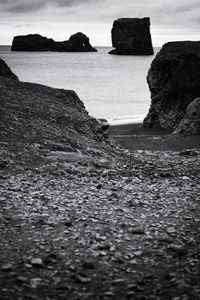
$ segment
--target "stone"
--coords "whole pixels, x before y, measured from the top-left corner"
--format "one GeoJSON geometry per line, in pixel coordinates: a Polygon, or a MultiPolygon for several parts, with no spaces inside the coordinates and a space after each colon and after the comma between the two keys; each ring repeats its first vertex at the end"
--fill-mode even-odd
{"type": "Polygon", "coordinates": [[[147,18],[121,18],[114,21],[112,31],[112,44],[115,49],[109,52],[109,54],[124,55],[153,55],[154,52],[151,39],[150,28],[150,18],[146,17],[147,18]]]}
{"type": "Polygon", "coordinates": [[[86,276],[85,274],[80,274],[80,273],[76,275],[75,278],[78,283],[85,284],[89,283],[93,280],[91,278],[86,276]]]}
{"type": "Polygon", "coordinates": [[[98,190],[102,189],[103,186],[100,182],[98,185],[97,183],[96,189],[100,189],[98,190]]]}
{"type": "Polygon", "coordinates": [[[99,136],[103,136],[104,138],[108,138],[109,134],[109,128],[110,126],[107,120],[105,119],[97,119],[98,123],[98,127],[97,125],[96,130],[99,136]]]}
{"type": "Polygon", "coordinates": [[[30,261],[31,265],[38,267],[43,267],[43,262],[41,258],[35,258],[31,259],[31,263],[30,261]]]}
{"type": "Polygon", "coordinates": [[[94,269],[95,266],[93,262],[89,261],[85,261],[84,263],[83,261],[83,268],[88,269],[94,269]]]}
{"type": "Polygon", "coordinates": [[[65,52],[96,52],[97,50],[90,45],[89,39],[86,35],[80,32],[78,32],[70,37],[69,40],[64,41],[60,42],[57,42],[50,38],[45,37],[38,34],[30,34],[22,36],[15,36],[13,40],[11,50],[14,51],[44,51],[65,52]]]}
{"type": "Polygon", "coordinates": [[[7,272],[11,271],[13,266],[11,266],[13,265],[9,263],[4,265],[3,265],[1,269],[3,270],[1,271],[7,272]]]}
{"type": "Polygon", "coordinates": [[[173,227],[168,227],[167,229],[167,233],[171,234],[176,233],[176,229],[173,227]]]}
{"type": "Polygon", "coordinates": [[[0,76],[1,76],[11,79],[16,80],[18,81],[19,79],[18,78],[11,70],[4,60],[0,59],[0,76]]]}
{"type": "Polygon", "coordinates": [[[197,98],[189,104],[186,110],[186,112],[183,118],[180,122],[176,129],[175,127],[174,133],[182,134],[187,135],[199,135],[200,133],[200,98],[197,98]]]}
{"type": "Polygon", "coordinates": [[[168,250],[172,251],[172,253],[176,256],[182,256],[184,255],[186,250],[185,249],[183,246],[184,245],[175,244],[171,244],[168,248],[168,250]]]}
{"type": "Polygon", "coordinates": [[[32,278],[30,281],[30,283],[31,287],[35,289],[40,285],[41,285],[42,281],[42,279],[40,278],[32,278]]]}
{"type": "Polygon", "coordinates": [[[131,231],[132,234],[144,235],[145,234],[145,230],[141,228],[135,228],[131,229],[131,231]]]}
{"type": "Polygon", "coordinates": [[[66,220],[64,223],[65,226],[67,227],[71,227],[72,225],[72,221],[70,220],[66,220]]]}
{"type": "MultiPolygon", "coordinates": [[[[198,117],[194,116],[194,107],[199,107],[197,99],[189,109],[188,106],[194,99],[200,97],[200,41],[181,41],[179,42],[171,42],[164,44],[164,45],[153,61],[147,76],[147,80],[151,94],[151,104],[149,112],[144,120],[143,125],[145,127],[161,128],[173,130],[176,129],[179,124],[186,114],[185,120],[189,118],[194,118],[195,128],[198,127],[198,117]],[[188,113],[186,113],[188,107],[188,113]]],[[[187,126],[184,120],[180,128],[181,131],[184,125],[186,131],[190,132],[194,124],[188,125],[187,126]]]]}

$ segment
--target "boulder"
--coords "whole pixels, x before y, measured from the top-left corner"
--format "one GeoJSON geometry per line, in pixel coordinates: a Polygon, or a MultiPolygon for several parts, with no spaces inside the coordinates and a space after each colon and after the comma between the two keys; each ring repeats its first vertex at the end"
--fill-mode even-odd
{"type": "Polygon", "coordinates": [[[147,18],[121,18],[114,21],[112,31],[112,44],[115,49],[109,52],[110,54],[125,55],[153,55],[154,51],[153,50],[150,31],[150,18],[146,17],[147,18]]]}
{"type": "Polygon", "coordinates": [[[97,120],[99,125],[97,128],[97,132],[105,138],[108,138],[109,134],[108,130],[110,126],[107,120],[105,119],[99,119],[97,120]]]}
{"type": "Polygon", "coordinates": [[[1,76],[11,79],[15,80],[19,80],[17,76],[13,73],[6,63],[1,58],[0,60],[0,76],[1,76]]]}
{"type": "Polygon", "coordinates": [[[153,61],[147,76],[147,80],[151,94],[151,104],[149,112],[144,120],[143,125],[145,127],[163,128],[167,129],[174,130],[185,116],[188,105],[196,98],[200,97],[200,41],[182,41],[178,42],[170,42],[164,45],[153,61]]]}
{"type": "Polygon", "coordinates": [[[199,135],[200,133],[200,98],[197,98],[189,104],[186,111],[185,115],[175,130],[174,133],[181,133],[185,135],[199,135]]]}
{"type": "Polygon", "coordinates": [[[31,34],[23,36],[15,36],[13,40],[11,50],[14,51],[45,51],[66,52],[91,52],[98,51],[90,45],[89,38],[84,34],[80,32],[78,32],[70,37],[70,39],[66,41],[58,42],[54,41],[53,39],[49,39],[38,34],[31,34]]]}

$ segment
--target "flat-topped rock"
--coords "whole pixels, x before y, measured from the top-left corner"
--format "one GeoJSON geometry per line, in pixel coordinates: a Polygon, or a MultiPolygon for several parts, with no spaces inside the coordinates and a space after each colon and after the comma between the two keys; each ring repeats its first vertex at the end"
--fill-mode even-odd
{"type": "Polygon", "coordinates": [[[115,49],[109,52],[110,54],[123,55],[151,55],[154,53],[152,45],[150,30],[150,18],[146,17],[147,18],[121,18],[114,21],[112,31],[112,44],[115,49]]]}
{"type": "Polygon", "coordinates": [[[13,40],[11,50],[14,51],[45,51],[66,52],[93,52],[97,51],[96,49],[92,47],[89,41],[89,38],[84,34],[80,32],[78,32],[70,37],[70,39],[65,41],[59,42],[57,42],[50,38],[50,39],[45,37],[38,34],[32,34],[21,36],[15,36],[13,40]]]}
{"type": "Polygon", "coordinates": [[[188,106],[195,98],[199,98],[200,94],[200,41],[181,41],[179,42],[171,42],[164,45],[153,61],[148,74],[147,79],[151,93],[151,104],[149,112],[143,123],[144,127],[165,128],[174,130],[185,116],[188,106]]]}

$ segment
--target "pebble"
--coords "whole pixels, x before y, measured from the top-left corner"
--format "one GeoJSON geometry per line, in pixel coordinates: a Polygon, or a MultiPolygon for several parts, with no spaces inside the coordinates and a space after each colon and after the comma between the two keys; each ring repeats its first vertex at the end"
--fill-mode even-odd
{"type": "Polygon", "coordinates": [[[90,283],[91,282],[91,278],[86,276],[82,274],[76,274],[75,277],[77,282],[84,284],[90,283]]]}
{"type": "Polygon", "coordinates": [[[71,227],[72,225],[72,221],[70,220],[68,220],[64,222],[64,225],[68,227],[71,227]]]}
{"type": "Polygon", "coordinates": [[[38,267],[43,267],[43,262],[41,258],[35,258],[31,259],[31,263],[30,261],[31,265],[38,267]]]}
{"type": "Polygon", "coordinates": [[[42,281],[42,279],[41,278],[32,278],[30,282],[32,288],[37,288],[39,284],[40,285],[42,281]]]}
{"type": "Polygon", "coordinates": [[[103,184],[99,183],[98,185],[97,183],[96,189],[101,189],[103,186],[103,184]]]}
{"type": "Polygon", "coordinates": [[[91,262],[87,261],[89,262],[83,262],[83,267],[86,269],[94,269],[94,264],[95,263],[91,262]]]}
{"type": "Polygon", "coordinates": [[[176,232],[176,229],[173,227],[168,227],[167,229],[167,233],[171,234],[176,232]]]}
{"type": "Polygon", "coordinates": [[[134,234],[144,235],[145,234],[145,230],[141,228],[133,228],[132,230],[131,228],[131,233],[134,234]]]}
{"type": "Polygon", "coordinates": [[[172,251],[176,256],[180,256],[184,255],[185,251],[185,248],[182,246],[184,245],[172,244],[168,246],[168,249],[172,251]]]}
{"type": "Polygon", "coordinates": [[[190,178],[186,176],[183,176],[182,179],[185,180],[190,180],[190,178]]]}
{"type": "Polygon", "coordinates": [[[17,277],[18,282],[25,283],[28,281],[26,277],[20,276],[17,277]]]}
{"type": "Polygon", "coordinates": [[[13,264],[8,264],[10,263],[3,265],[2,267],[2,271],[6,272],[9,271],[7,272],[11,271],[13,266],[11,265],[13,264]]]}

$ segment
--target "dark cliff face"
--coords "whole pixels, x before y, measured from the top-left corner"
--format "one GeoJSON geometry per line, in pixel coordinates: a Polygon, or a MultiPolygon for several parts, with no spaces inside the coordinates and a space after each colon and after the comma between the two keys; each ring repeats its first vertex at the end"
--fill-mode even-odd
{"type": "Polygon", "coordinates": [[[115,20],[113,25],[112,32],[112,44],[116,49],[112,50],[109,54],[128,55],[151,55],[154,53],[152,45],[150,30],[150,18],[120,18],[122,19],[115,20]]]}
{"type": "Polygon", "coordinates": [[[79,32],[71,36],[69,40],[61,42],[57,42],[52,39],[49,39],[40,35],[36,34],[31,34],[23,36],[18,36],[14,37],[12,44],[11,50],[14,51],[45,51],[66,52],[93,52],[98,51],[90,45],[89,38],[84,34],[79,32]]]}
{"type": "Polygon", "coordinates": [[[175,130],[174,133],[182,133],[185,135],[200,135],[200,98],[196,98],[195,100],[191,102],[188,106],[185,114],[183,118],[180,123],[175,130]]]}
{"type": "Polygon", "coordinates": [[[18,78],[11,70],[5,62],[6,61],[4,61],[0,59],[0,76],[1,76],[11,79],[15,80],[19,80],[18,78]]]}
{"type": "Polygon", "coordinates": [[[164,128],[175,129],[185,115],[188,105],[196,98],[200,96],[200,41],[195,42],[191,41],[184,41],[180,42],[171,42],[164,45],[153,61],[148,74],[147,79],[151,93],[151,98],[152,100],[149,112],[145,119],[143,124],[145,127],[164,128]]]}

